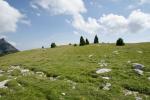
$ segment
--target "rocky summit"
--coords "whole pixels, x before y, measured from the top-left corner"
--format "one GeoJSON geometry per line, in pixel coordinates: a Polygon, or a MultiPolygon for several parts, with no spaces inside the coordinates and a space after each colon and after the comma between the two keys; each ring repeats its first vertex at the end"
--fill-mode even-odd
{"type": "Polygon", "coordinates": [[[0,40],[0,55],[11,53],[14,53],[20,51],[17,49],[9,43],[3,38],[1,39],[0,40]]]}

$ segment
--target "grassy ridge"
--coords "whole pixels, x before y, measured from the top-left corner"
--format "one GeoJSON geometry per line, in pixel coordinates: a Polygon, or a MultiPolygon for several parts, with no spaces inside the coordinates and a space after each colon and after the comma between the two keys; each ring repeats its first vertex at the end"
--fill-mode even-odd
{"type": "MultiPolygon", "coordinates": [[[[14,71],[11,75],[18,78],[12,80],[7,83],[8,88],[4,89],[0,89],[1,98],[0,99],[5,100],[30,100],[28,99],[35,100],[70,100],[135,100],[134,95],[125,96],[123,92],[126,89],[139,92],[138,96],[139,96],[145,100],[150,100],[150,81],[146,78],[150,77],[150,43],[142,43],[138,44],[128,44],[122,47],[117,47],[113,44],[91,45],[82,47],[66,46],[59,47],[52,49],[40,49],[20,52],[15,54],[11,54],[0,58],[0,69],[8,72],[10,65],[19,65],[23,68],[29,69],[34,72],[44,72],[47,77],[60,77],[54,81],[48,79],[35,77],[35,75],[26,76],[22,76],[19,71],[14,71]],[[144,75],[142,76],[136,74],[132,69],[132,65],[127,63],[129,61],[137,63],[140,63],[146,66],[144,69],[144,75]],[[108,73],[98,75],[94,72],[100,68],[104,68],[98,65],[101,60],[105,60],[108,64],[107,68],[113,69],[108,73]],[[102,89],[102,84],[110,82],[112,85],[110,91],[106,91],[102,89]],[[112,78],[109,80],[105,80],[100,77],[105,76],[112,78]],[[114,54],[114,51],[118,51],[120,54],[114,54]],[[75,82],[75,89],[71,88],[75,82]],[[138,53],[138,51],[142,51],[144,53],[138,53]],[[90,59],[89,55],[93,55],[90,59]],[[18,87],[18,83],[22,85],[18,87]]],[[[1,81],[8,79],[8,75],[6,74],[0,77],[1,81]]]]}

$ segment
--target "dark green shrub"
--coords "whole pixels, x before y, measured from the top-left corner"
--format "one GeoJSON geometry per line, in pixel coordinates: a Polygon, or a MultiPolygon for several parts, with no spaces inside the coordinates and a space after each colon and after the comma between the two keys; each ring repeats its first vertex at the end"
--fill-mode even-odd
{"type": "Polygon", "coordinates": [[[70,42],[69,45],[72,45],[70,42]]]}
{"type": "Polygon", "coordinates": [[[116,46],[124,46],[125,44],[122,38],[119,38],[116,42],[116,46]]]}
{"type": "Polygon", "coordinates": [[[74,44],[74,46],[77,46],[77,44],[74,44]]]}
{"type": "Polygon", "coordinates": [[[55,48],[56,46],[56,44],[55,43],[51,43],[51,48],[55,48]]]}

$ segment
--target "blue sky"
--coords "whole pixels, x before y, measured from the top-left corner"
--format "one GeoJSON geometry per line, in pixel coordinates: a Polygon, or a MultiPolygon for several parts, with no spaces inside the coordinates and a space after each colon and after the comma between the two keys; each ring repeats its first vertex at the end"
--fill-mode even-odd
{"type": "Polygon", "coordinates": [[[121,37],[124,38],[125,42],[150,42],[150,1],[148,0],[2,0],[0,3],[0,8],[4,10],[0,14],[0,25],[4,26],[0,28],[0,37],[4,37],[11,43],[21,50],[25,50],[29,49],[40,48],[43,46],[48,47],[50,46],[51,42],[56,42],[56,44],[60,44],[79,43],[79,39],[81,35],[93,42],[94,35],[97,34],[101,42],[115,42],[117,38],[121,37]],[[8,16],[9,13],[9,18],[8,16]]]}

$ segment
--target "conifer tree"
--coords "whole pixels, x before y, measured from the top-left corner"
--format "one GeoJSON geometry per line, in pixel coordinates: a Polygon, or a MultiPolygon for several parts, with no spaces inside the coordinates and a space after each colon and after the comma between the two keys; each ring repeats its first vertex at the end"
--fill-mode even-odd
{"type": "Polygon", "coordinates": [[[84,46],[85,45],[85,41],[83,37],[81,35],[80,40],[80,46],[84,46]]]}
{"type": "Polygon", "coordinates": [[[89,41],[86,37],[86,45],[89,45],[89,41]]]}
{"type": "Polygon", "coordinates": [[[98,36],[96,35],[94,39],[94,44],[98,44],[99,42],[98,36]]]}

